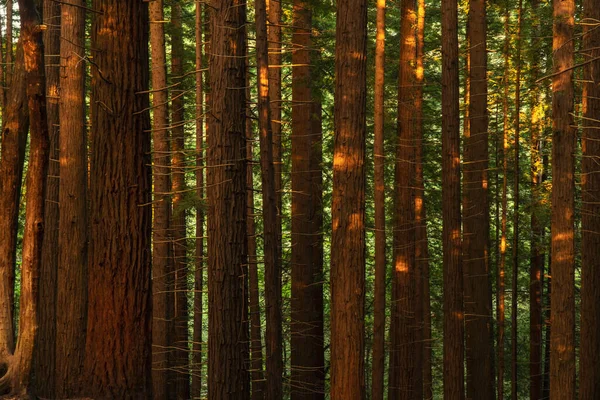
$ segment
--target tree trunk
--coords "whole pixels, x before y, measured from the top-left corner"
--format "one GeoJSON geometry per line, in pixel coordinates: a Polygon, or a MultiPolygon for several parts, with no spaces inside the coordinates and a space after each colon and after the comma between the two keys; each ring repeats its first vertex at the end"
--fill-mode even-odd
{"type": "MultiPolygon", "coordinates": [[[[13,75],[16,71],[15,70],[19,60],[15,63],[14,57],[13,44],[13,0],[6,0],[6,18],[7,22],[6,31],[6,66],[7,64],[6,73],[6,87],[11,88],[12,86],[13,75]]],[[[7,97],[11,95],[8,93],[7,97]]]]}
{"type": "Polygon", "coordinates": [[[44,23],[47,27],[43,34],[45,58],[46,88],[47,109],[50,146],[49,165],[47,180],[43,247],[42,252],[42,263],[40,273],[40,294],[41,306],[39,312],[39,334],[46,339],[39,342],[34,363],[36,382],[36,393],[43,397],[55,397],[56,321],[57,314],[56,309],[58,258],[59,212],[59,97],[61,10],[61,5],[52,1],[45,1],[43,12],[44,23]]]}
{"type": "Polygon", "coordinates": [[[89,301],[83,394],[95,398],[151,397],[151,327],[152,323],[150,238],[151,234],[151,209],[148,205],[151,196],[149,114],[148,83],[149,79],[148,40],[148,5],[139,1],[94,0],[92,8],[100,13],[95,14],[92,30],[92,53],[95,65],[92,69],[92,119],[91,141],[93,145],[90,176],[90,214],[89,301]]]}
{"type": "Polygon", "coordinates": [[[422,342],[417,335],[419,317],[417,312],[418,284],[419,278],[416,272],[415,249],[414,169],[415,155],[415,111],[414,106],[416,95],[415,87],[416,79],[416,28],[417,22],[416,1],[403,1],[401,8],[401,33],[398,93],[398,127],[395,171],[394,252],[391,331],[389,399],[418,399],[422,398],[421,348],[422,342]]]}
{"type": "Polygon", "coordinates": [[[415,142],[416,146],[415,153],[415,174],[416,178],[415,203],[415,255],[416,269],[421,273],[422,289],[422,317],[423,363],[422,367],[423,391],[423,396],[425,400],[433,399],[432,353],[431,312],[429,258],[426,209],[424,200],[425,194],[423,171],[423,148],[424,144],[423,129],[424,114],[423,107],[424,67],[423,61],[424,51],[425,5],[425,0],[417,0],[417,42],[416,65],[416,96],[415,103],[416,121],[415,142]]]}
{"type": "MultiPolygon", "coordinates": [[[[8,389],[11,394],[24,396],[31,394],[32,373],[34,349],[37,343],[38,333],[39,287],[44,229],[44,214],[49,152],[49,135],[47,122],[44,56],[40,15],[33,0],[19,0],[21,26],[20,41],[23,49],[24,79],[26,83],[27,107],[31,120],[30,133],[31,131],[30,152],[26,186],[26,217],[24,230],[21,275],[20,312],[19,319],[19,334],[14,354],[2,354],[0,362],[7,364],[8,370],[0,379],[0,393],[8,389]]],[[[19,77],[14,82],[19,86],[19,77]]]]}
{"type": "Polygon", "coordinates": [[[182,13],[182,5],[180,1],[173,1],[171,5],[171,81],[180,84],[171,90],[172,114],[172,165],[171,169],[172,183],[172,199],[173,209],[170,228],[173,233],[172,249],[174,269],[174,315],[172,321],[174,334],[173,343],[175,348],[173,357],[174,367],[174,375],[175,397],[180,400],[188,399],[190,394],[189,389],[188,319],[189,315],[187,304],[187,279],[188,275],[186,225],[187,209],[184,198],[186,189],[185,174],[186,166],[184,120],[184,90],[181,86],[184,73],[183,64],[184,51],[183,42],[182,13]]]}
{"type": "Polygon", "coordinates": [[[498,326],[497,349],[498,366],[497,383],[497,399],[504,399],[505,352],[505,277],[506,257],[507,235],[507,211],[508,165],[508,139],[509,121],[508,92],[509,86],[508,81],[509,67],[510,69],[509,52],[510,37],[509,30],[509,10],[507,5],[504,21],[504,49],[503,53],[504,57],[504,90],[502,102],[503,106],[503,127],[502,148],[503,160],[502,207],[500,253],[500,261],[498,269],[497,284],[497,322],[498,326]]]}
{"type": "Polygon", "coordinates": [[[196,210],[195,267],[194,281],[193,347],[191,373],[192,371],[191,397],[201,397],[202,391],[202,379],[203,375],[202,358],[203,316],[204,248],[204,229],[205,213],[203,201],[204,197],[204,120],[204,109],[203,102],[204,98],[203,75],[203,45],[202,2],[195,1],[195,31],[196,45],[195,49],[196,83],[195,103],[196,153],[196,170],[195,174],[197,203],[196,210]]]}
{"type": "Polygon", "coordinates": [[[277,209],[277,226],[278,232],[277,236],[279,257],[282,257],[282,216],[283,212],[282,195],[282,107],[281,81],[282,47],[282,30],[281,19],[282,11],[281,0],[266,0],[268,24],[267,28],[269,77],[269,94],[271,106],[271,127],[273,139],[273,158],[275,173],[275,193],[277,209]]]}
{"type": "Polygon", "coordinates": [[[366,86],[366,50],[367,4],[366,0],[338,0],[337,7],[336,47],[335,125],[333,172],[331,260],[331,380],[330,392],[332,400],[342,399],[346,400],[361,399],[364,395],[364,312],[365,290],[365,182],[366,86]]]}
{"type": "Polygon", "coordinates": [[[168,103],[163,0],[149,2],[151,60],[152,64],[152,91],[153,121],[152,132],[153,140],[154,192],[153,259],[152,272],[153,312],[152,339],[153,343],[152,358],[153,369],[152,374],[154,399],[168,399],[174,388],[174,383],[169,379],[173,365],[170,348],[173,344],[172,323],[174,300],[173,288],[170,220],[171,216],[170,143],[168,109],[168,103]]]}
{"type": "Polygon", "coordinates": [[[2,135],[2,155],[0,163],[0,208],[4,211],[0,215],[0,274],[3,278],[0,282],[0,370],[6,373],[6,360],[14,351],[15,342],[14,337],[14,293],[18,220],[25,152],[29,127],[29,116],[27,106],[26,88],[27,84],[23,58],[23,49],[20,45],[17,52],[18,68],[15,69],[15,75],[9,91],[6,111],[4,115],[2,135]]]}
{"type": "Polygon", "coordinates": [[[262,182],[262,205],[265,277],[266,351],[266,399],[275,400],[282,398],[283,363],[282,354],[282,321],[281,298],[281,266],[279,254],[277,220],[277,207],[275,195],[275,174],[273,160],[273,139],[271,127],[271,116],[269,92],[267,26],[266,0],[255,0],[257,74],[258,94],[258,112],[260,147],[260,158],[262,182]]]}
{"type": "Polygon", "coordinates": [[[554,75],[552,81],[553,103],[552,174],[552,215],[551,220],[552,228],[551,241],[553,282],[551,320],[552,328],[550,378],[550,397],[554,400],[573,399],[576,393],[575,376],[576,372],[575,357],[574,241],[574,176],[575,172],[574,157],[577,131],[573,117],[574,109],[573,68],[573,58],[574,50],[573,37],[575,4],[573,0],[554,2],[554,24],[553,35],[554,75]]]}
{"type": "Polygon", "coordinates": [[[463,210],[464,214],[463,231],[465,334],[466,338],[467,384],[467,399],[494,399],[494,384],[493,362],[491,288],[489,256],[489,225],[488,182],[488,146],[487,75],[486,4],[484,0],[470,0],[469,7],[467,34],[470,43],[468,51],[470,60],[468,71],[469,85],[468,121],[469,129],[465,129],[464,152],[463,210]]]}
{"type": "Polygon", "coordinates": [[[85,55],[85,1],[78,1],[76,6],[62,5],[61,48],[61,95],[66,100],[60,103],[61,120],[60,155],[61,175],[60,186],[59,259],[57,300],[56,397],[67,398],[74,396],[79,388],[79,375],[83,365],[85,353],[85,338],[87,299],[87,272],[88,250],[87,186],[88,176],[87,143],[85,97],[84,87],[85,79],[85,65],[80,61],[85,55]]]}
{"type": "Polygon", "coordinates": [[[313,83],[311,62],[312,40],[311,36],[312,22],[312,11],[309,3],[302,0],[295,0],[293,9],[292,64],[292,248],[291,347],[291,399],[324,399],[323,346],[323,322],[321,273],[322,265],[318,256],[321,252],[319,235],[321,228],[317,221],[320,216],[320,192],[317,188],[318,183],[313,181],[314,173],[321,167],[315,164],[315,155],[318,151],[320,126],[320,119],[316,116],[311,87],[313,83]]]}
{"type": "Polygon", "coordinates": [[[444,270],[443,275],[444,301],[444,396],[446,400],[464,399],[464,367],[463,357],[464,351],[463,272],[461,254],[461,234],[460,159],[460,137],[459,90],[457,12],[457,0],[442,0],[442,34],[445,39],[442,42],[442,171],[443,178],[442,189],[443,207],[443,254],[444,270]]]}
{"type": "Polygon", "coordinates": [[[245,97],[245,67],[244,62],[246,9],[243,0],[219,0],[210,2],[211,12],[210,36],[211,44],[209,71],[211,95],[210,105],[207,160],[208,172],[207,177],[209,217],[208,222],[209,314],[209,369],[208,376],[210,400],[233,398],[243,400],[249,398],[249,378],[246,363],[248,359],[248,339],[247,324],[242,323],[247,305],[244,292],[244,274],[247,261],[246,230],[246,180],[245,97]]]}
{"type": "MultiPolygon", "coordinates": [[[[600,63],[597,59],[600,55],[600,33],[595,25],[584,25],[583,47],[586,60],[591,62],[584,67],[583,118],[582,198],[582,246],[581,333],[579,400],[591,400],[600,397],[600,238],[598,230],[600,226],[600,204],[598,200],[600,189],[599,167],[598,162],[600,155],[600,91],[597,83],[600,78],[600,63]]],[[[600,10],[595,2],[588,0],[584,2],[584,21],[596,21],[600,19],[600,10]]]]}
{"type": "Polygon", "coordinates": [[[384,135],[385,111],[384,107],[385,69],[385,24],[386,0],[377,0],[377,27],[375,63],[374,126],[374,147],[375,213],[375,283],[373,337],[372,400],[383,400],[384,395],[385,343],[385,308],[386,286],[386,253],[385,210],[385,158],[384,135]]]}
{"type": "MultiPolygon", "coordinates": [[[[544,226],[540,217],[541,193],[544,174],[542,159],[543,146],[544,142],[542,122],[544,107],[537,85],[533,85],[531,92],[531,162],[531,188],[533,208],[531,214],[531,247],[530,270],[530,361],[529,365],[530,385],[530,399],[535,400],[542,400],[542,381],[543,377],[542,368],[542,275],[544,268],[544,226]]],[[[531,76],[532,81],[538,80],[540,74],[539,57],[540,46],[536,42],[541,35],[539,9],[539,2],[535,0],[532,4],[532,47],[530,53],[531,76]]]]}

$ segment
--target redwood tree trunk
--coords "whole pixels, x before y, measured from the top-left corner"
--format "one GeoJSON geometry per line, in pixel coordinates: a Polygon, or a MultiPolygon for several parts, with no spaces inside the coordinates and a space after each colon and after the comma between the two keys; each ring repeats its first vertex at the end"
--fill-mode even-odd
{"type": "Polygon", "coordinates": [[[553,99],[552,176],[552,215],[551,219],[552,283],[552,298],[551,321],[552,326],[550,380],[550,397],[554,400],[573,399],[576,393],[575,376],[576,372],[575,355],[574,241],[574,197],[575,193],[574,180],[575,169],[574,158],[577,131],[574,121],[573,57],[574,51],[573,35],[575,6],[574,0],[565,0],[554,3],[553,49],[554,73],[552,85],[553,99]]]}
{"type": "MultiPolygon", "coordinates": [[[[49,137],[47,121],[44,55],[39,13],[33,0],[19,0],[21,28],[20,40],[23,50],[24,79],[26,83],[27,107],[31,122],[30,130],[31,134],[29,163],[27,176],[26,217],[24,230],[21,272],[21,293],[20,300],[19,333],[15,352],[7,357],[2,353],[0,362],[8,364],[8,370],[0,379],[0,394],[8,389],[11,394],[22,396],[31,395],[31,389],[34,349],[37,343],[38,333],[39,287],[44,229],[44,214],[49,152],[49,137]]],[[[19,83],[17,78],[14,82],[19,83]]]]}
{"type": "Polygon", "coordinates": [[[148,5],[140,1],[94,0],[93,7],[95,11],[92,32],[92,53],[95,65],[92,71],[91,141],[93,145],[90,176],[90,216],[89,299],[86,353],[82,394],[94,398],[127,398],[151,396],[151,261],[150,257],[151,209],[148,205],[151,191],[150,168],[150,130],[148,88],[149,77],[148,42],[148,5]]]}
{"type": "MultiPolygon", "coordinates": [[[[48,27],[43,34],[45,58],[46,92],[50,150],[46,197],[44,237],[42,253],[42,264],[40,272],[40,296],[41,304],[39,316],[39,331],[44,340],[39,342],[35,360],[36,391],[39,396],[46,397],[51,397],[55,396],[56,313],[57,277],[58,260],[59,188],[59,105],[61,5],[47,0],[44,4],[43,15],[44,22],[48,27]]],[[[0,70],[0,82],[2,74],[0,70]]],[[[4,95],[0,93],[0,98],[4,95]]]]}
{"type": "Polygon", "coordinates": [[[482,0],[470,0],[467,33],[469,40],[470,65],[468,71],[469,81],[469,129],[465,130],[464,153],[463,210],[464,214],[463,231],[465,334],[466,338],[467,384],[467,398],[472,399],[490,400],[494,398],[493,348],[492,339],[492,302],[489,255],[489,225],[488,172],[488,144],[487,77],[486,2],[482,0]]]}
{"type": "Polygon", "coordinates": [[[443,257],[444,267],[443,276],[444,298],[443,302],[444,320],[444,399],[449,400],[464,399],[464,340],[463,281],[461,230],[460,161],[460,132],[458,49],[458,20],[456,0],[442,0],[442,66],[442,170],[443,180],[442,184],[443,246],[443,257]]]}
{"type": "Polygon", "coordinates": [[[187,303],[187,295],[188,287],[187,283],[188,273],[186,228],[187,218],[187,207],[183,198],[187,188],[185,180],[186,160],[185,152],[184,111],[184,91],[181,86],[184,72],[183,66],[184,50],[183,44],[182,9],[181,1],[176,0],[171,3],[171,81],[180,85],[171,90],[172,114],[172,164],[171,169],[173,210],[169,227],[173,234],[172,250],[174,271],[174,312],[172,321],[174,334],[172,344],[175,348],[173,356],[175,397],[180,400],[184,400],[190,398],[189,385],[188,319],[189,315],[187,303]]]}
{"type": "MultiPolygon", "coordinates": [[[[597,59],[600,55],[600,33],[596,27],[584,24],[584,52],[586,59],[592,62],[584,68],[583,110],[584,114],[582,173],[582,241],[581,335],[579,400],[591,400],[600,397],[600,230],[600,205],[598,198],[600,191],[600,169],[598,162],[600,155],[600,90],[597,83],[600,78],[600,63],[597,59]]],[[[584,4],[584,20],[596,21],[600,19],[600,9],[594,1],[586,0],[584,4]]]]}
{"type": "Polygon", "coordinates": [[[174,300],[173,288],[171,243],[172,233],[170,229],[171,208],[170,149],[169,121],[164,22],[164,0],[149,2],[151,60],[152,64],[152,89],[153,121],[152,132],[153,138],[154,194],[153,249],[152,268],[153,314],[152,337],[153,346],[152,353],[152,365],[153,395],[155,399],[168,399],[174,388],[174,383],[169,378],[172,374],[171,369],[173,365],[170,348],[173,344],[172,323],[174,300]]]}
{"type": "Polygon", "coordinates": [[[86,117],[84,84],[85,80],[85,65],[80,61],[85,55],[85,1],[74,2],[78,6],[62,5],[61,52],[61,95],[65,100],[60,103],[61,120],[60,155],[61,174],[60,185],[59,260],[57,300],[56,396],[66,398],[74,396],[79,388],[79,375],[84,362],[87,297],[87,275],[88,241],[87,195],[88,167],[85,121],[86,117]]]}
{"type": "Polygon", "coordinates": [[[335,69],[336,73],[335,104],[334,108],[335,122],[333,173],[331,263],[331,379],[330,393],[332,400],[348,400],[361,399],[364,395],[364,310],[365,288],[365,170],[364,166],[366,123],[366,52],[367,0],[338,0],[337,12],[335,69]]]}
{"type": "Polygon", "coordinates": [[[320,216],[318,209],[320,205],[319,192],[313,181],[314,171],[321,167],[313,165],[314,156],[318,151],[315,140],[320,133],[313,130],[317,119],[314,113],[315,108],[312,93],[311,59],[312,43],[311,35],[312,23],[312,12],[310,3],[302,0],[295,0],[293,10],[292,65],[292,248],[291,349],[291,391],[292,399],[324,399],[323,346],[323,322],[321,272],[319,237],[321,227],[315,222],[320,216]]]}
{"type": "Polygon", "coordinates": [[[246,230],[246,163],[245,114],[245,38],[246,9],[243,0],[215,0],[208,4],[211,8],[209,77],[211,90],[210,103],[211,112],[208,116],[207,184],[208,208],[209,329],[208,382],[210,400],[219,400],[224,398],[249,399],[249,377],[246,363],[248,359],[248,339],[247,324],[242,323],[247,308],[244,280],[247,261],[246,230]]]}
{"type": "Polygon", "coordinates": [[[386,0],[377,0],[377,28],[375,61],[374,116],[374,167],[375,191],[374,195],[375,207],[375,283],[374,308],[372,370],[372,400],[383,400],[384,395],[385,343],[385,308],[386,286],[386,253],[385,210],[385,159],[384,136],[385,111],[384,106],[385,72],[385,16],[386,0]]]}

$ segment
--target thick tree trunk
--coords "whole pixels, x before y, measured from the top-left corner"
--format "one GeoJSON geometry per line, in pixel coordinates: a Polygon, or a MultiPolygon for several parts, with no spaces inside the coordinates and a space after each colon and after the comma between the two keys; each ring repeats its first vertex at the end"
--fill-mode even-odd
{"type": "Polygon", "coordinates": [[[205,212],[202,201],[204,197],[204,114],[204,107],[203,102],[204,98],[203,75],[203,34],[202,13],[203,5],[202,1],[195,1],[195,31],[196,45],[195,49],[196,83],[195,103],[196,153],[196,193],[198,204],[196,208],[195,268],[194,281],[193,344],[192,363],[191,370],[192,374],[191,393],[192,398],[201,396],[203,371],[202,362],[203,314],[204,250],[204,230],[205,212]]]}
{"type": "Polygon", "coordinates": [[[174,301],[173,287],[170,220],[171,214],[170,146],[169,123],[164,21],[164,0],[149,2],[151,60],[152,64],[152,91],[153,120],[152,133],[153,138],[154,196],[153,210],[154,216],[153,233],[152,284],[153,298],[152,353],[152,366],[153,395],[155,399],[168,399],[174,388],[174,383],[169,379],[173,364],[170,348],[173,344],[172,322],[174,301]]]}
{"type": "Polygon", "coordinates": [[[364,395],[364,310],[365,288],[365,183],[366,85],[366,50],[367,4],[366,0],[338,0],[337,7],[336,50],[335,127],[333,171],[331,262],[331,380],[330,392],[332,400],[348,400],[361,399],[364,395]]]}
{"type": "Polygon", "coordinates": [[[464,148],[463,219],[464,294],[467,378],[467,399],[494,399],[494,387],[492,329],[492,303],[489,254],[489,225],[488,174],[487,47],[486,34],[487,30],[486,15],[486,4],[484,0],[470,0],[469,7],[467,33],[470,45],[468,51],[470,60],[468,75],[470,83],[469,88],[468,121],[469,129],[465,131],[464,148]]]}
{"type": "Polygon", "coordinates": [[[311,31],[312,27],[312,12],[310,3],[302,0],[295,0],[293,9],[292,64],[292,238],[291,355],[291,391],[292,399],[324,399],[323,346],[323,322],[321,272],[322,267],[318,255],[322,251],[319,245],[321,228],[317,221],[320,216],[320,192],[317,188],[318,183],[313,181],[314,173],[321,167],[315,164],[315,155],[318,151],[320,127],[314,124],[321,119],[316,117],[312,93],[311,55],[312,47],[311,31]],[[318,132],[312,131],[317,126],[318,132]]]}
{"type": "Polygon", "coordinates": [[[464,349],[463,277],[461,241],[460,152],[459,76],[458,65],[457,0],[442,0],[442,34],[444,38],[442,42],[442,171],[443,178],[442,189],[443,207],[443,247],[444,269],[443,277],[444,299],[444,396],[446,400],[464,399],[464,363],[463,359],[464,349]]]}
{"type": "Polygon", "coordinates": [[[248,335],[247,324],[242,323],[246,307],[244,277],[247,261],[246,230],[246,176],[245,101],[245,35],[246,9],[243,0],[214,0],[209,5],[211,9],[210,38],[211,44],[209,71],[211,95],[210,106],[211,111],[208,115],[207,187],[209,214],[208,225],[209,314],[209,364],[208,369],[209,399],[235,398],[242,400],[249,398],[249,377],[246,363],[248,359],[248,335]]]}
{"type": "Polygon", "coordinates": [[[421,349],[422,341],[417,335],[420,317],[417,312],[418,294],[421,290],[417,291],[420,280],[416,272],[415,251],[415,211],[414,207],[415,167],[415,111],[414,107],[416,96],[416,29],[417,23],[416,0],[402,2],[401,11],[401,33],[398,93],[398,127],[395,169],[394,246],[392,307],[390,360],[389,399],[417,399],[422,397],[422,353],[421,349]]]}
{"type": "MultiPolygon", "coordinates": [[[[31,120],[30,133],[31,131],[30,152],[26,186],[26,217],[24,230],[21,275],[21,286],[19,328],[19,334],[14,354],[0,356],[0,362],[7,362],[8,370],[0,379],[0,393],[8,389],[12,395],[31,395],[31,389],[34,349],[37,343],[38,333],[39,287],[44,229],[44,214],[49,151],[49,135],[47,122],[44,56],[41,22],[34,0],[19,0],[21,28],[20,42],[23,49],[24,79],[26,81],[27,107],[31,120]]],[[[14,81],[19,84],[18,78],[14,81]]]]}
{"type": "Polygon", "coordinates": [[[91,141],[93,145],[90,178],[91,221],[89,269],[89,299],[86,353],[82,394],[95,398],[149,398],[152,392],[151,381],[151,260],[150,255],[151,221],[150,195],[151,191],[148,83],[149,79],[148,42],[148,11],[146,3],[136,1],[94,0],[93,9],[99,12],[94,17],[92,32],[92,53],[95,65],[92,71],[91,141]]]}
{"type": "Polygon", "coordinates": [[[372,370],[372,400],[383,400],[384,395],[385,343],[385,308],[386,286],[386,253],[385,210],[385,159],[384,136],[385,111],[384,107],[385,71],[385,22],[386,0],[377,0],[377,28],[375,61],[374,116],[374,169],[375,191],[374,195],[375,205],[375,283],[374,308],[372,370]]]}
{"type": "MultiPolygon", "coordinates": [[[[600,205],[598,198],[600,191],[600,170],[598,163],[600,156],[600,89],[597,84],[600,79],[600,63],[597,59],[600,55],[600,33],[595,25],[584,25],[584,52],[587,61],[592,61],[584,68],[583,117],[583,128],[582,188],[582,246],[581,333],[579,400],[589,400],[600,398],[600,230],[600,205]]],[[[600,17],[600,9],[594,1],[586,0],[584,4],[584,21],[598,21],[600,17]]]]}
{"type": "Polygon", "coordinates": [[[553,285],[551,319],[552,328],[550,378],[550,397],[554,400],[573,399],[576,393],[575,376],[576,372],[575,357],[575,308],[574,285],[574,197],[575,193],[574,180],[575,168],[574,157],[577,131],[573,117],[574,110],[573,65],[574,44],[573,39],[575,4],[573,0],[554,2],[553,50],[554,72],[552,83],[553,103],[552,174],[552,216],[551,221],[552,281],[553,285]]]}
{"type": "Polygon", "coordinates": [[[188,210],[185,202],[184,195],[187,188],[185,177],[186,166],[184,117],[184,91],[181,85],[184,73],[183,65],[184,49],[183,45],[182,6],[181,1],[173,1],[171,5],[171,81],[180,84],[171,90],[172,114],[171,122],[172,126],[172,165],[171,169],[172,183],[172,198],[173,210],[169,227],[173,234],[172,250],[174,271],[174,313],[172,321],[174,335],[172,344],[175,348],[173,357],[175,397],[180,400],[188,399],[190,394],[189,381],[188,322],[189,312],[187,304],[188,279],[187,240],[186,227],[188,210]]]}
{"type": "Polygon", "coordinates": [[[269,90],[267,24],[266,0],[255,0],[255,7],[258,107],[258,113],[260,148],[260,159],[262,182],[262,205],[264,252],[265,277],[266,351],[266,399],[275,400],[282,398],[283,363],[282,354],[282,321],[281,298],[281,261],[279,256],[275,178],[273,158],[273,142],[269,90]]]}
{"type": "Polygon", "coordinates": [[[86,116],[84,84],[85,80],[85,65],[80,61],[85,55],[85,1],[76,1],[77,6],[62,5],[61,50],[61,95],[65,100],[60,103],[61,120],[60,155],[61,174],[60,185],[59,260],[57,302],[56,396],[66,398],[74,396],[79,388],[79,376],[84,361],[87,300],[88,223],[87,212],[87,195],[88,167],[85,121],[86,116]]]}
{"type": "Polygon", "coordinates": [[[59,99],[60,61],[61,5],[52,1],[45,1],[43,12],[44,23],[47,27],[43,34],[45,60],[47,112],[50,146],[49,164],[46,193],[44,239],[43,243],[40,290],[39,335],[45,339],[39,343],[35,359],[36,394],[43,397],[55,397],[56,314],[58,255],[59,215],[59,99]]]}

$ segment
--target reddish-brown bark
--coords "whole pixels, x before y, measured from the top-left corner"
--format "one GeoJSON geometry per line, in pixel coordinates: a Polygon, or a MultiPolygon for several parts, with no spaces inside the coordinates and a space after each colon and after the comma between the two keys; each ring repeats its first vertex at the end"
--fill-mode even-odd
{"type": "Polygon", "coordinates": [[[209,77],[211,94],[209,103],[211,111],[208,115],[207,181],[208,211],[209,333],[208,376],[209,388],[208,399],[213,400],[228,398],[249,399],[249,377],[246,363],[248,358],[248,326],[243,322],[247,307],[244,277],[247,262],[246,229],[246,179],[245,96],[245,37],[246,9],[243,0],[214,0],[209,3],[211,8],[209,77]]]}
{"type": "Polygon", "coordinates": [[[151,263],[150,254],[151,220],[150,194],[151,190],[150,167],[150,130],[148,87],[149,78],[148,41],[148,4],[136,1],[95,0],[92,8],[98,12],[94,16],[92,31],[92,52],[94,63],[92,70],[91,134],[92,150],[90,178],[90,239],[87,341],[82,394],[94,398],[150,398],[152,393],[151,380],[151,263]]]}
{"type": "Polygon", "coordinates": [[[567,0],[554,3],[553,49],[554,73],[552,81],[553,108],[552,167],[552,207],[551,230],[552,272],[552,298],[551,321],[552,326],[550,374],[550,397],[554,400],[573,399],[576,394],[575,332],[574,261],[574,228],[575,162],[574,158],[577,132],[573,117],[574,109],[573,64],[574,46],[573,39],[575,4],[574,0],[567,0]]]}
{"type": "Polygon", "coordinates": [[[330,394],[332,400],[354,400],[364,397],[364,310],[365,288],[365,161],[366,107],[366,48],[367,4],[366,0],[338,0],[337,5],[337,15],[335,63],[336,79],[334,112],[336,121],[334,143],[332,211],[331,272],[331,375],[330,394]]]}

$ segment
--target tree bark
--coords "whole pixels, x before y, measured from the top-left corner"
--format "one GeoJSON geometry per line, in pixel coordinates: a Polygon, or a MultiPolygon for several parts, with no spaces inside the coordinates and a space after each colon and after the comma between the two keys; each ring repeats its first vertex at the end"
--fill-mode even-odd
{"type": "Polygon", "coordinates": [[[173,358],[169,347],[173,345],[172,321],[174,300],[172,276],[173,270],[171,248],[172,234],[170,230],[171,207],[170,146],[165,40],[164,23],[164,0],[149,2],[151,60],[152,64],[152,91],[153,120],[152,133],[153,137],[154,197],[153,211],[154,215],[153,236],[152,283],[153,315],[152,338],[153,343],[152,356],[152,366],[153,395],[155,399],[168,399],[174,388],[174,383],[169,378],[172,374],[173,358]]]}
{"type": "Polygon", "coordinates": [[[195,268],[194,281],[193,347],[191,373],[192,371],[191,397],[200,397],[202,393],[202,379],[203,375],[202,358],[203,314],[204,251],[204,224],[205,220],[204,199],[204,115],[203,59],[203,47],[202,1],[195,1],[195,31],[196,45],[195,50],[196,82],[195,113],[196,121],[195,125],[196,131],[196,170],[195,174],[197,203],[196,210],[195,268]]]}
{"type": "Polygon", "coordinates": [[[550,380],[550,397],[554,400],[573,399],[576,393],[575,376],[576,372],[575,357],[574,241],[574,197],[575,193],[574,180],[575,169],[574,158],[577,130],[574,124],[573,56],[574,52],[573,36],[575,5],[573,0],[554,2],[553,57],[555,74],[552,79],[553,105],[552,172],[552,215],[551,219],[552,229],[551,240],[552,262],[552,299],[551,322],[552,326],[550,380]]]}
{"type": "Polygon", "coordinates": [[[349,400],[362,398],[364,393],[364,330],[365,268],[365,170],[364,166],[366,123],[366,50],[367,4],[366,0],[338,0],[337,5],[336,48],[335,63],[336,79],[334,112],[336,120],[334,142],[332,211],[331,270],[331,380],[330,392],[332,400],[342,399],[349,400]]]}
{"type": "MultiPolygon", "coordinates": [[[[49,157],[49,137],[46,104],[46,90],[43,43],[40,15],[33,0],[19,0],[19,5],[21,25],[20,42],[23,50],[24,79],[26,83],[27,107],[31,121],[30,130],[31,134],[30,153],[26,186],[26,217],[24,230],[21,275],[21,289],[18,339],[14,354],[2,354],[0,362],[6,362],[8,369],[0,379],[0,394],[8,389],[11,394],[23,396],[32,394],[31,390],[34,349],[37,343],[38,333],[39,287],[44,229],[44,216],[46,183],[49,157]]],[[[18,78],[14,81],[19,84],[18,78]]]]}
{"type": "Polygon", "coordinates": [[[246,178],[245,99],[245,40],[246,7],[242,0],[219,0],[210,2],[211,12],[210,34],[211,40],[209,71],[211,93],[210,102],[207,161],[208,216],[209,322],[209,370],[208,374],[209,390],[208,399],[213,400],[226,398],[249,399],[249,378],[246,363],[248,356],[248,337],[247,324],[242,323],[247,305],[244,292],[244,277],[247,261],[246,230],[246,178]]]}
{"type": "Polygon", "coordinates": [[[61,173],[60,186],[59,257],[56,330],[57,335],[56,360],[56,396],[66,398],[74,396],[79,388],[79,375],[83,365],[85,353],[85,338],[87,299],[87,272],[88,244],[87,191],[88,173],[85,95],[85,66],[81,61],[85,56],[85,1],[79,1],[69,5],[62,5],[61,46],[61,95],[65,99],[60,104],[61,121],[60,156],[61,173]]]}
{"type": "Polygon", "coordinates": [[[44,23],[47,27],[43,34],[45,58],[46,88],[47,109],[50,146],[49,165],[47,180],[43,247],[42,252],[42,263],[40,273],[40,296],[39,331],[40,337],[46,338],[39,343],[34,362],[37,395],[44,397],[55,397],[56,318],[57,275],[58,265],[59,203],[59,104],[61,5],[52,1],[44,1],[43,6],[43,15],[44,23]]]}
{"type": "Polygon", "coordinates": [[[124,2],[117,0],[94,0],[92,8],[100,13],[95,13],[92,30],[92,43],[94,66],[92,70],[91,134],[92,152],[90,178],[90,217],[89,298],[86,353],[82,394],[95,398],[150,398],[152,393],[151,380],[151,260],[150,255],[151,221],[150,195],[151,191],[148,81],[149,77],[148,42],[148,9],[146,3],[136,1],[124,2]]]}
{"type": "MultiPolygon", "coordinates": [[[[582,248],[581,327],[579,400],[590,400],[600,397],[600,230],[600,204],[598,200],[600,185],[598,161],[600,156],[600,91],[597,83],[600,78],[600,61],[594,60],[600,56],[600,34],[596,25],[584,25],[583,47],[586,60],[591,61],[584,69],[583,116],[582,201],[582,248]]],[[[600,18],[600,10],[595,2],[588,0],[584,2],[584,20],[597,22],[600,18]]]]}
{"type": "Polygon", "coordinates": [[[443,276],[444,298],[444,396],[446,400],[464,399],[464,364],[463,360],[464,348],[463,273],[461,252],[461,208],[460,185],[460,132],[458,50],[458,33],[457,0],[442,0],[442,34],[444,38],[442,42],[442,171],[443,179],[442,188],[443,208],[443,253],[444,271],[443,276]]]}
{"type": "Polygon", "coordinates": [[[173,353],[175,397],[181,400],[190,398],[189,385],[188,319],[189,313],[187,304],[188,278],[187,242],[186,225],[188,212],[184,197],[187,187],[185,180],[186,163],[184,121],[184,90],[181,86],[184,73],[183,64],[184,52],[182,18],[182,5],[180,1],[173,1],[171,5],[171,78],[173,83],[179,83],[171,90],[172,156],[171,172],[172,180],[172,198],[173,210],[169,227],[173,233],[172,249],[174,270],[174,313],[172,321],[174,334],[173,343],[175,349],[173,353]]]}
{"type": "Polygon", "coordinates": [[[386,0],[377,0],[377,30],[375,56],[374,121],[374,145],[375,213],[375,283],[374,306],[373,340],[372,395],[373,400],[383,400],[384,395],[385,343],[385,308],[386,286],[386,253],[385,210],[385,158],[384,135],[385,111],[384,107],[385,71],[385,22],[386,0]]]}
{"type": "Polygon", "coordinates": [[[492,303],[489,255],[489,225],[488,172],[488,146],[487,75],[486,4],[484,0],[470,0],[469,7],[467,34],[470,43],[468,52],[470,59],[468,74],[470,83],[468,111],[469,130],[465,130],[464,150],[463,213],[464,298],[467,374],[467,399],[494,399],[493,349],[491,328],[492,322],[492,303]]]}

